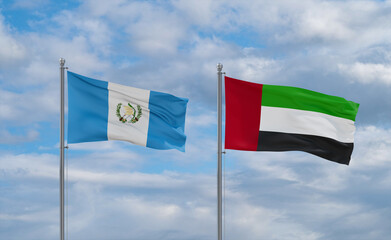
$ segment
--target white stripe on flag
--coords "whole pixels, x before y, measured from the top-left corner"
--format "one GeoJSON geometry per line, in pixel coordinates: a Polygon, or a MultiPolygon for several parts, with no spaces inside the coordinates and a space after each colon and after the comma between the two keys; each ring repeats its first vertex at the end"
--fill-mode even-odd
{"type": "Polygon", "coordinates": [[[355,130],[354,121],[317,112],[285,108],[261,106],[261,114],[260,131],[268,131],[288,133],[301,134],[319,136],[335,139],[335,140],[346,143],[350,143],[354,141],[354,134],[355,130]]]}
{"type": "Polygon", "coordinates": [[[149,97],[151,91],[117,84],[109,82],[108,85],[108,106],[109,104],[107,133],[108,140],[121,140],[130,142],[142,146],[146,146],[148,133],[149,119],[149,97]],[[142,114],[139,120],[134,123],[130,122],[131,116],[127,116],[127,122],[122,122],[117,115],[117,105],[122,103],[120,111],[122,117],[124,114],[124,107],[129,104],[137,110],[138,104],[142,109],[142,114]]]}

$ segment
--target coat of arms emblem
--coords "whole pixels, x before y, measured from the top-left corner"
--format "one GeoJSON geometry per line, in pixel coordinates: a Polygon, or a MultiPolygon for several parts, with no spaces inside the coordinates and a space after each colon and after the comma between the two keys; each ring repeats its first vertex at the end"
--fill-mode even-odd
{"type": "Polygon", "coordinates": [[[122,106],[122,102],[117,105],[116,115],[122,123],[136,123],[141,118],[142,114],[142,109],[139,104],[135,109],[129,102],[127,105],[122,106]],[[136,109],[137,107],[137,111],[136,109]]]}

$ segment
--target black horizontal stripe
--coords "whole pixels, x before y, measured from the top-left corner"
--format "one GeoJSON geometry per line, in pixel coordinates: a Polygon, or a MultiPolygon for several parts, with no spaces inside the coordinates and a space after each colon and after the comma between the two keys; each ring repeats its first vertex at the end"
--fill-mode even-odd
{"type": "Polygon", "coordinates": [[[310,135],[296,134],[285,133],[264,131],[260,131],[259,135],[257,151],[302,151],[307,152],[326,159],[335,162],[343,164],[349,165],[350,160],[353,149],[354,143],[346,143],[340,142],[330,138],[323,137],[310,135]]]}

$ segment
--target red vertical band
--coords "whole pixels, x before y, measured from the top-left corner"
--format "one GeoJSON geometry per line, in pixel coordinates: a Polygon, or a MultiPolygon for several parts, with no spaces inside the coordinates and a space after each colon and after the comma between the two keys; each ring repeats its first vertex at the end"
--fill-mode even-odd
{"type": "Polygon", "coordinates": [[[225,77],[225,97],[226,111],[225,134],[225,148],[228,149],[257,151],[261,111],[262,84],[252,83],[228,77],[225,77]]]}

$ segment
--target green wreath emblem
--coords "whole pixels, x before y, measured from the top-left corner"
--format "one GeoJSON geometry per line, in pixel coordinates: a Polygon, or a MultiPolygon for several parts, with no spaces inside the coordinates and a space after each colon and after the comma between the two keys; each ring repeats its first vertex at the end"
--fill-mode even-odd
{"type": "Polygon", "coordinates": [[[126,122],[132,123],[136,123],[141,118],[142,114],[142,109],[139,104],[138,106],[137,104],[137,110],[129,103],[127,105],[123,106],[124,110],[125,113],[122,115],[121,114],[122,103],[117,104],[116,115],[122,123],[128,123],[126,122]],[[136,114],[137,111],[137,115],[136,114]]]}

